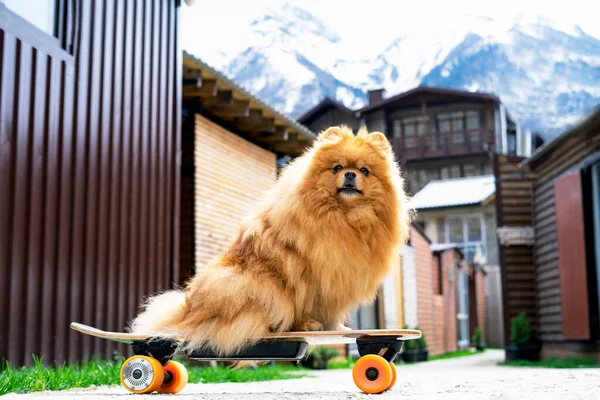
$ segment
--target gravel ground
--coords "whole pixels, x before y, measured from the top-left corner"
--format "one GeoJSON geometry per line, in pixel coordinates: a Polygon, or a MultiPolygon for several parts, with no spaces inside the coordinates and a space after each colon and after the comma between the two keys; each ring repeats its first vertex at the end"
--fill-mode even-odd
{"type": "MultiPolygon", "coordinates": [[[[412,399],[548,399],[600,399],[600,369],[549,369],[502,367],[495,364],[503,359],[503,350],[488,350],[484,354],[453,359],[435,361],[413,365],[403,365],[398,367],[398,381],[393,389],[381,395],[369,395],[381,399],[393,398],[412,399]]],[[[311,371],[311,377],[294,380],[247,383],[201,384],[189,384],[176,398],[181,400],[188,399],[232,399],[255,400],[288,399],[361,399],[369,398],[355,387],[350,370],[327,370],[325,371],[311,371]]],[[[25,395],[7,395],[2,399],[21,399],[25,398],[40,399],[65,399],[83,396],[87,399],[110,399],[125,398],[130,395],[121,387],[101,387],[91,389],[56,392],[44,392],[25,395]]],[[[143,396],[134,396],[136,400],[143,396]]]]}

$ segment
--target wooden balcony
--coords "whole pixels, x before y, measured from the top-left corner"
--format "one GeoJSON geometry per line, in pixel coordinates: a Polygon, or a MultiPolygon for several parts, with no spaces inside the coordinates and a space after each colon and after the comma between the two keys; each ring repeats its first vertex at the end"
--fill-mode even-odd
{"type": "Polygon", "coordinates": [[[493,138],[493,132],[481,129],[475,129],[458,132],[430,132],[414,137],[402,137],[392,139],[392,144],[395,152],[398,158],[403,161],[408,161],[420,159],[441,158],[452,156],[466,156],[484,153],[490,150],[490,139],[493,138]]]}

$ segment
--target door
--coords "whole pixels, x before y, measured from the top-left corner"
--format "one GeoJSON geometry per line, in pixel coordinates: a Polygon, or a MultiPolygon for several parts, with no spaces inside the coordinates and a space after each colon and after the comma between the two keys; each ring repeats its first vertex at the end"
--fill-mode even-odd
{"type": "Polygon", "coordinates": [[[470,343],[469,314],[469,302],[468,277],[465,273],[459,272],[457,282],[457,314],[458,336],[458,347],[467,347],[470,343]]]}
{"type": "Polygon", "coordinates": [[[418,326],[417,287],[415,249],[409,246],[404,246],[402,252],[402,282],[404,314],[404,324],[412,328],[418,326]]]}

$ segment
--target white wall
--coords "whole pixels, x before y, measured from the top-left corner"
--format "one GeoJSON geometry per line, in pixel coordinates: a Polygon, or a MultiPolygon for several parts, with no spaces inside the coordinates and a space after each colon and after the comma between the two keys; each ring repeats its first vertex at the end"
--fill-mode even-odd
{"type": "Polygon", "coordinates": [[[414,248],[405,245],[402,249],[402,282],[404,314],[404,323],[410,327],[414,327],[418,325],[417,298],[416,260],[414,248]]]}

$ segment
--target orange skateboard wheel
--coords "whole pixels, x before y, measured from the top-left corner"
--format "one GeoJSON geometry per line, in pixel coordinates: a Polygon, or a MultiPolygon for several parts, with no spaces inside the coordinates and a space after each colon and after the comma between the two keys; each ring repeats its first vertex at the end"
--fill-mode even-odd
{"type": "Polygon", "coordinates": [[[381,393],[382,392],[389,388],[392,382],[392,368],[389,362],[382,357],[374,354],[370,354],[359,358],[353,368],[353,379],[357,387],[366,393],[371,394],[381,393]]]}
{"type": "Polygon", "coordinates": [[[392,389],[396,382],[397,376],[397,370],[395,364],[392,362],[390,362],[390,366],[392,371],[392,380],[389,386],[388,386],[387,390],[392,389]]]}
{"type": "Polygon", "coordinates": [[[129,391],[133,393],[140,394],[150,393],[160,388],[163,383],[164,377],[164,372],[163,367],[159,361],[151,357],[139,355],[135,355],[126,360],[123,364],[120,371],[120,378],[122,386],[129,391]]]}
{"type": "Polygon", "coordinates": [[[158,393],[175,394],[181,391],[185,387],[188,382],[188,374],[187,370],[184,365],[176,361],[169,361],[163,368],[165,372],[165,381],[168,381],[167,375],[170,375],[170,381],[167,383],[163,383],[157,390],[158,393]]]}

